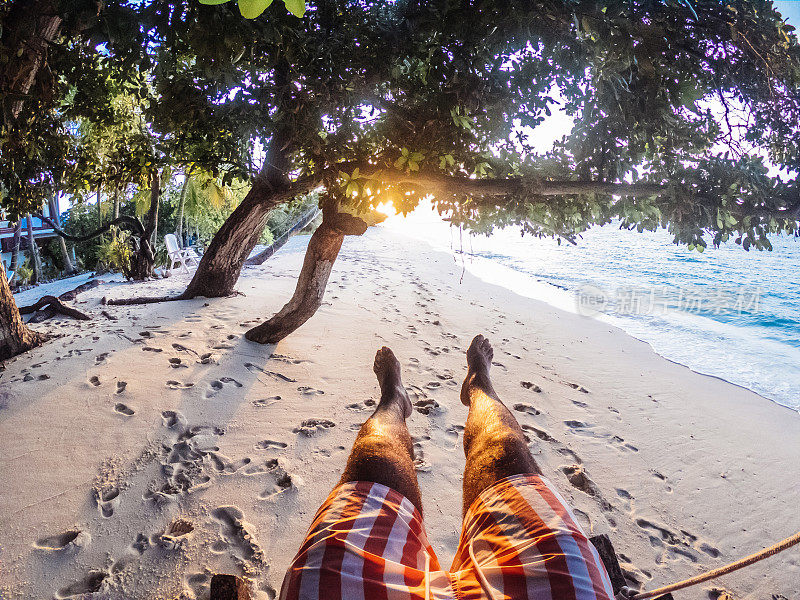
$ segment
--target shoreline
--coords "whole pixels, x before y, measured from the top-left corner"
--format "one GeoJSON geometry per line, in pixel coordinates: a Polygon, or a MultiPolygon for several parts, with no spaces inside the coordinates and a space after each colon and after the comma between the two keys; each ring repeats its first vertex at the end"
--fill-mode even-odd
{"type": "MultiPolygon", "coordinates": [[[[432,245],[425,237],[417,236],[407,231],[396,231],[389,231],[406,236],[426,244],[434,251],[444,253],[460,262],[461,268],[489,285],[498,285],[522,297],[545,303],[559,310],[590,317],[615,327],[624,333],[649,345],[655,353],[670,361],[687,367],[699,374],[714,377],[757,394],[766,400],[800,414],[800,407],[787,404],[788,400],[782,399],[781,392],[773,390],[775,396],[770,396],[768,391],[755,389],[752,384],[736,381],[738,373],[716,373],[686,357],[672,357],[669,349],[663,346],[663,339],[648,337],[645,332],[653,330],[653,325],[642,318],[624,317],[618,314],[599,311],[587,315],[577,307],[579,290],[540,277],[509,265],[504,262],[464,248],[446,248],[432,245]],[[509,274],[512,284],[500,283],[504,273],[509,274]]],[[[666,314],[687,318],[691,317],[706,322],[712,327],[732,327],[738,333],[748,332],[747,328],[718,321],[705,315],[673,310],[666,314]]],[[[771,339],[769,343],[782,344],[771,339]]]]}
{"type": "MultiPolygon", "coordinates": [[[[101,573],[97,598],[207,599],[210,572],[228,572],[247,577],[258,600],[272,599],[317,507],[337,481],[356,433],[379,393],[371,367],[375,350],[385,344],[397,353],[415,410],[410,420],[429,537],[443,564],[448,562],[457,543],[460,523],[461,434],[466,412],[458,397],[467,345],[475,333],[486,333],[495,346],[494,386],[530,437],[530,448],[545,475],[558,486],[588,534],[609,533],[631,582],[650,589],[723,565],[800,530],[795,506],[800,478],[800,416],[748,390],[662,358],[648,345],[613,325],[566,312],[464,273],[452,256],[389,231],[372,228],[361,238],[347,238],[333,270],[324,304],[308,323],[274,348],[244,341],[243,331],[280,308],[292,294],[308,237],[296,237],[264,265],[245,269],[237,287],[246,297],[195,300],[140,307],[109,307],[117,321],[99,316],[101,296],[162,295],[186,286],[186,275],[141,284],[111,283],[81,295],[77,306],[95,317],[81,324],[59,318],[38,326],[64,336],[7,363],[0,382],[0,433],[6,441],[0,454],[0,504],[11,508],[0,517],[0,596],[12,598],[43,598],[91,587],[90,574],[101,573]],[[171,541],[163,536],[178,519],[191,523],[192,531],[171,541]],[[52,547],[69,531],[82,532],[59,549],[52,547]]],[[[792,599],[800,565],[790,552],[684,593],[685,598],[707,600],[710,588],[729,589],[737,600],[792,599]]]]}

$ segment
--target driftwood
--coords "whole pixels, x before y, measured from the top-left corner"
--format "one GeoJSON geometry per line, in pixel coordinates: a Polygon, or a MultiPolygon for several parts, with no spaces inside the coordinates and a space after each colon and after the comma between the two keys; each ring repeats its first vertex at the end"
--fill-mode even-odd
{"type": "Polygon", "coordinates": [[[220,574],[216,574],[211,578],[210,591],[210,600],[250,600],[249,592],[244,581],[234,575],[220,574]]]}
{"type": "Polygon", "coordinates": [[[29,306],[19,307],[20,314],[28,314],[37,313],[31,318],[30,322],[40,322],[52,317],[56,314],[62,314],[80,320],[90,320],[89,316],[79,310],[64,305],[56,296],[45,295],[34,304],[29,306]]]}
{"type": "Polygon", "coordinates": [[[97,279],[93,279],[78,286],[72,290],[65,292],[58,296],[59,299],[63,301],[69,301],[74,300],[79,294],[99,286],[105,282],[97,279]]]}
{"type": "Polygon", "coordinates": [[[51,295],[42,296],[34,305],[19,307],[20,314],[30,314],[35,313],[29,322],[36,323],[42,322],[58,314],[62,314],[80,320],[90,320],[89,316],[78,310],[64,305],[61,301],[70,301],[75,299],[79,294],[99,286],[105,282],[95,279],[84,283],[69,291],[63,293],[57,298],[51,295]]]}
{"type": "Polygon", "coordinates": [[[165,302],[183,300],[189,298],[185,298],[181,295],[176,296],[141,297],[139,297],[116,299],[105,297],[101,300],[102,304],[111,305],[124,305],[122,306],[133,305],[148,304],[165,302]]]}

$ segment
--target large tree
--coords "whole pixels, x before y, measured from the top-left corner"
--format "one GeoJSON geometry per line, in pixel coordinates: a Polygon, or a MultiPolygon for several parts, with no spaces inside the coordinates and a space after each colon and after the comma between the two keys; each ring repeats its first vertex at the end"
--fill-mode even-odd
{"type": "MultiPolygon", "coordinates": [[[[426,195],[457,224],[483,232],[511,223],[534,235],[574,240],[586,228],[619,220],[623,227],[642,229],[669,228],[677,242],[699,250],[734,238],[746,247],[770,248],[768,233],[797,233],[800,198],[796,181],[770,177],[764,161],[787,172],[800,167],[800,51],[795,34],[768,2],[762,0],[589,2],[419,1],[378,2],[317,0],[299,21],[274,4],[255,20],[244,20],[231,5],[211,7],[154,0],[145,4],[142,34],[149,53],[159,62],[154,84],[162,98],[152,118],[157,127],[203,136],[199,123],[209,122],[230,141],[257,138],[267,142],[266,157],[251,190],[211,244],[183,297],[229,295],[273,205],[322,185],[330,202],[367,208],[389,198],[399,210],[409,211],[426,195]],[[572,130],[545,155],[536,154],[530,131],[557,109],[574,119],[572,130]]],[[[303,274],[295,297],[314,296],[322,283],[303,274]]],[[[277,341],[287,330],[276,325],[279,335],[263,335],[263,326],[247,334],[258,341],[277,341]]],[[[308,256],[329,256],[311,239],[308,256]]]]}
{"type": "MultiPolygon", "coordinates": [[[[586,228],[619,220],[622,226],[641,229],[669,228],[677,242],[699,249],[734,238],[745,247],[769,248],[769,232],[797,233],[800,200],[796,180],[768,176],[767,163],[785,172],[799,169],[800,51],[794,32],[766,0],[697,1],[672,0],[590,1],[420,1],[315,0],[300,19],[285,11],[300,3],[273,4],[256,19],[244,19],[234,5],[205,6],[193,1],[146,0],[128,6],[107,2],[105,23],[137,22],[139,26],[114,29],[102,56],[146,75],[154,95],[146,110],[147,130],[158,138],[161,151],[191,158],[195,165],[230,178],[252,177],[252,189],[212,242],[183,297],[229,295],[272,207],[310,190],[325,187],[325,234],[312,238],[294,300],[266,326],[247,333],[256,341],[275,341],[314,312],[314,301],[298,314],[295,299],[316,298],[330,269],[319,269],[315,256],[332,262],[344,234],[361,228],[340,227],[339,206],[366,208],[388,198],[406,212],[428,195],[455,223],[482,232],[513,223],[532,235],[550,235],[572,241],[586,228]],[[558,109],[575,121],[571,131],[546,154],[537,154],[531,130],[558,109]]],[[[250,0],[238,4],[248,10],[270,2],[250,0]]]]}

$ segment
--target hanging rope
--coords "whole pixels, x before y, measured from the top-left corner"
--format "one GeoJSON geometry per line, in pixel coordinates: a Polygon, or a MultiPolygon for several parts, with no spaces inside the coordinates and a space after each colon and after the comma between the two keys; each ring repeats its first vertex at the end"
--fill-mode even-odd
{"type": "Polygon", "coordinates": [[[774,545],[746,557],[740,560],[685,580],[653,590],[638,593],[630,592],[620,595],[627,600],[645,600],[653,598],[678,590],[683,589],[728,574],[778,553],[800,543],[800,531],[792,536],[781,541],[774,545]]]}

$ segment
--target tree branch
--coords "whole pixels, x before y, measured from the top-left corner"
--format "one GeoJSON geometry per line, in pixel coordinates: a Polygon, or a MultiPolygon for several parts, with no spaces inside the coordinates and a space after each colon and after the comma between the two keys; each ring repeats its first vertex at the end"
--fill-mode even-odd
{"type": "Polygon", "coordinates": [[[20,314],[29,314],[34,313],[46,307],[50,307],[56,313],[63,314],[79,320],[90,320],[89,316],[78,310],[65,305],[57,298],[50,295],[45,295],[38,300],[34,305],[19,307],[20,314]]]}
{"type": "Polygon", "coordinates": [[[135,234],[144,237],[145,231],[141,222],[134,217],[123,215],[118,217],[91,233],[84,236],[74,236],[67,233],[60,229],[52,219],[39,213],[33,213],[34,216],[47,223],[54,230],[56,234],[67,240],[74,242],[85,242],[106,232],[114,225],[119,224],[126,224],[131,226],[135,234]]]}
{"type": "Polygon", "coordinates": [[[662,194],[668,190],[666,185],[643,183],[622,183],[580,180],[542,180],[534,178],[478,179],[432,173],[407,173],[396,170],[375,170],[371,174],[362,169],[366,177],[371,177],[395,185],[405,184],[422,188],[435,195],[455,195],[460,194],[484,196],[529,195],[548,196],[596,193],[619,195],[629,195],[650,196],[662,194]]]}

